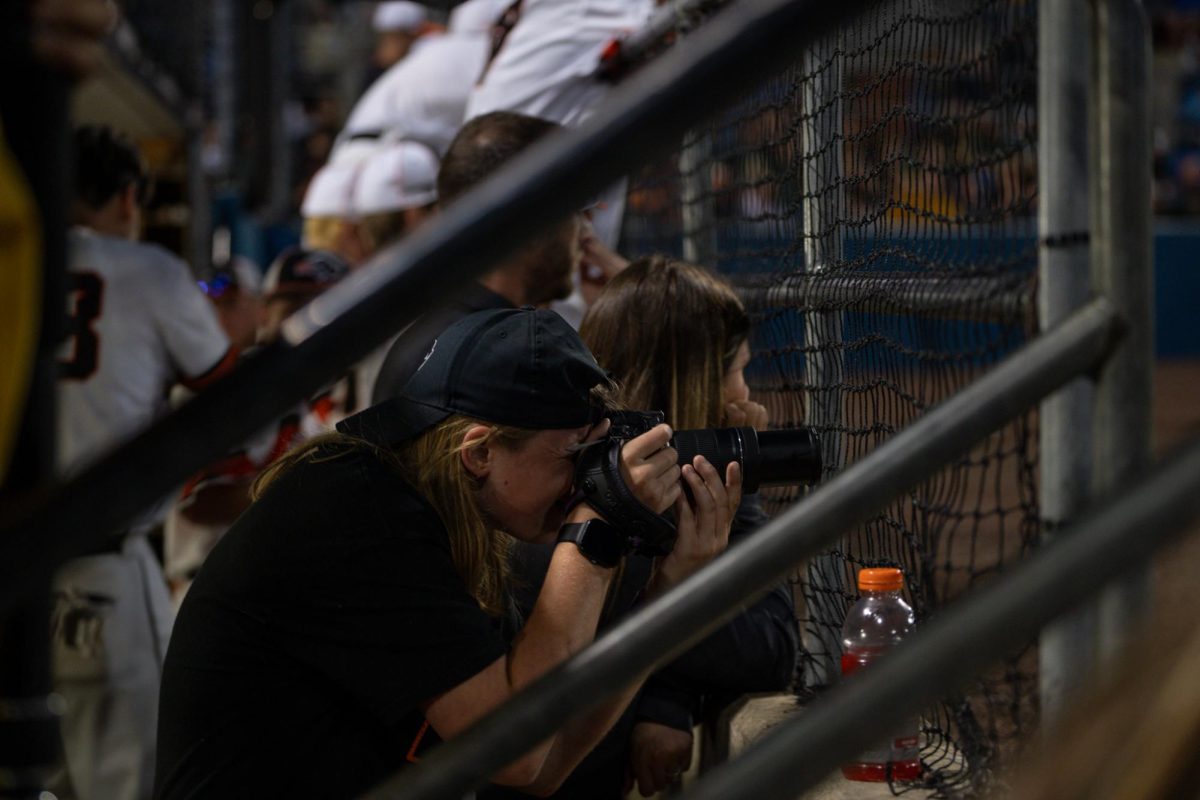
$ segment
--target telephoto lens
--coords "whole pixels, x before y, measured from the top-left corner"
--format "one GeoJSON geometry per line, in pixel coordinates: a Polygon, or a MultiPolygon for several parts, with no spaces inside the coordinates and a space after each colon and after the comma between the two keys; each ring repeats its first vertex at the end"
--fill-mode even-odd
{"type": "Polygon", "coordinates": [[[728,428],[676,431],[672,445],[678,452],[680,465],[691,463],[695,455],[703,455],[723,478],[729,462],[737,461],[743,466],[743,494],[753,494],[762,486],[790,485],[819,482],[822,470],[819,441],[813,432],[806,428],[772,430],[760,432],[751,427],[728,428]]]}

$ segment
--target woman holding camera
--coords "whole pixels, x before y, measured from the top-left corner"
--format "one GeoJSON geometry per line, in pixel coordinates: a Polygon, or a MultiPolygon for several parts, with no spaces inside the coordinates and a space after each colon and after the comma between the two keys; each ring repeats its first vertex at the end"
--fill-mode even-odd
{"type": "MultiPolygon", "coordinates": [[[[156,797],[356,796],[441,739],[450,738],[591,642],[626,539],[585,502],[569,509],[577,450],[607,432],[599,395],[608,380],[572,329],[550,311],[508,309],[474,313],[443,332],[401,396],[340,422],[338,433],[309,443],[280,460],[259,481],[257,500],[213,550],[181,608],[164,667],[156,797]],[[509,607],[509,539],[555,543],[543,588],[518,637],[510,644],[500,631],[509,607]]],[[[740,493],[740,469],[731,466],[723,480],[703,458],[680,469],[668,426],[662,425],[628,442],[621,452],[621,478],[642,504],[658,512],[675,508],[681,545],[648,591],[663,591],[723,550],[740,493]]],[[[634,685],[511,764],[492,780],[539,794],[553,791],[610,727],[638,688],[634,685]]]]}
{"type": "MultiPolygon", "coordinates": [[[[752,400],[743,372],[750,359],[748,315],[731,287],[701,267],[660,257],[638,259],[610,282],[585,317],[579,333],[598,361],[622,387],[620,399],[627,408],[664,411],[667,423],[677,430],[742,426],[766,429],[767,409],[752,400]]],[[[691,764],[692,724],[704,698],[731,698],[744,693],[784,690],[793,678],[799,641],[789,587],[779,586],[729,624],[651,678],[633,708],[636,719],[629,740],[629,769],[644,796],[669,786],[691,764]]],[[[734,545],[768,520],[758,496],[746,496],[738,509],[729,543],[734,545]]],[[[673,565],[665,561],[656,573],[669,575],[673,565]]]]}

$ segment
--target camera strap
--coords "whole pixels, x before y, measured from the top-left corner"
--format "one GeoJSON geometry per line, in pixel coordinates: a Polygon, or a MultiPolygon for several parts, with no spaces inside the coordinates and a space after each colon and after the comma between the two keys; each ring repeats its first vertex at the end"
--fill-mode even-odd
{"type": "Polygon", "coordinates": [[[631,552],[649,556],[666,555],[672,551],[677,534],[675,525],[640,502],[628,487],[622,476],[620,466],[621,441],[614,439],[604,445],[589,447],[580,453],[576,469],[575,484],[585,500],[611,524],[626,535],[631,552]]]}

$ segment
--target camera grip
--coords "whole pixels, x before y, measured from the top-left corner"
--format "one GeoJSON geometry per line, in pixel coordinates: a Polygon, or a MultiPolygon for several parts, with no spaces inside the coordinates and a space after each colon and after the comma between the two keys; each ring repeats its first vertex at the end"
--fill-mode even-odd
{"type": "Polygon", "coordinates": [[[651,556],[665,555],[672,551],[677,533],[674,524],[642,504],[627,486],[621,473],[620,462],[621,440],[613,439],[606,443],[590,447],[581,453],[576,467],[575,484],[588,504],[625,535],[631,552],[651,556]]]}

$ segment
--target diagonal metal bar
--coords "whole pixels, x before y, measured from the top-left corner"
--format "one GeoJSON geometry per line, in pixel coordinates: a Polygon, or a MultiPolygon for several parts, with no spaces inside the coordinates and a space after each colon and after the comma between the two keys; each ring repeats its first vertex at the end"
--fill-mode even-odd
{"type": "Polygon", "coordinates": [[[338,376],[349,365],[362,359],[425,309],[495,263],[555,219],[580,206],[615,177],[676,146],[685,130],[737,98],[745,84],[764,78],[788,63],[805,43],[870,6],[870,0],[829,3],[818,0],[745,0],[710,21],[688,40],[687,48],[675,48],[630,78],[584,126],[549,138],[447,209],[436,222],[417,232],[287,321],[284,339],[246,360],[234,373],[46,496],[0,511],[0,611],[33,588],[32,575],[94,546],[202,467],[338,376]]]}
{"type": "Polygon", "coordinates": [[[1032,558],[1007,575],[942,612],[882,662],[848,680],[844,688],[825,695],[801,715],[772,732],[756,746],[704,779],[686,796],[687,800],[715,800],[733,797],[753,797],[757,800],[790,800],[823,779],[831,770],[895,730],[902,722],[1032,639],[1047,622],[1094,596],[1115,578],[1145,567],[1148,558],[1200,515],[1200,439],[1196,439],[1158,466],[1128,491],[1097,507],[1032,558]]]}
{"type": "MultiPolygon", "coordinates": [[[[593,645],[502,706],[458,738],[438,748],[415,767],[403,770],[368,796],[419,800],[458,799],[557,729],[573,715],[593,706],[608,694],[675,656],[717,628],[803,560],[822,551],[850,528],[871,518],[896,497],[934,474],[974,444],[1073,379],[1098,367],[1120,337],[1120,323],[1107,302],[1099,299],[1002,362],[990,372],[921,418],[758,531],[751,541],[730,552],[608,632],[593,645]]],[[[755,796],[738,791],[726,797],[755,796]]]]}
{"type": "Polygon", "coordinates": [[[752,308],[846,309],[850,312],[903,314],[939,319],[959,319],[1019,325],[1029,319],[1032,292],[1029,277],[1022,275],[1005,277],[962,280],[944,277],[927,277],[903,273],[859,272],[848,274],[827,274],[819,273],[798,273],[765,285],[743,284],[738,286],[739,296],[752,308]]]}

